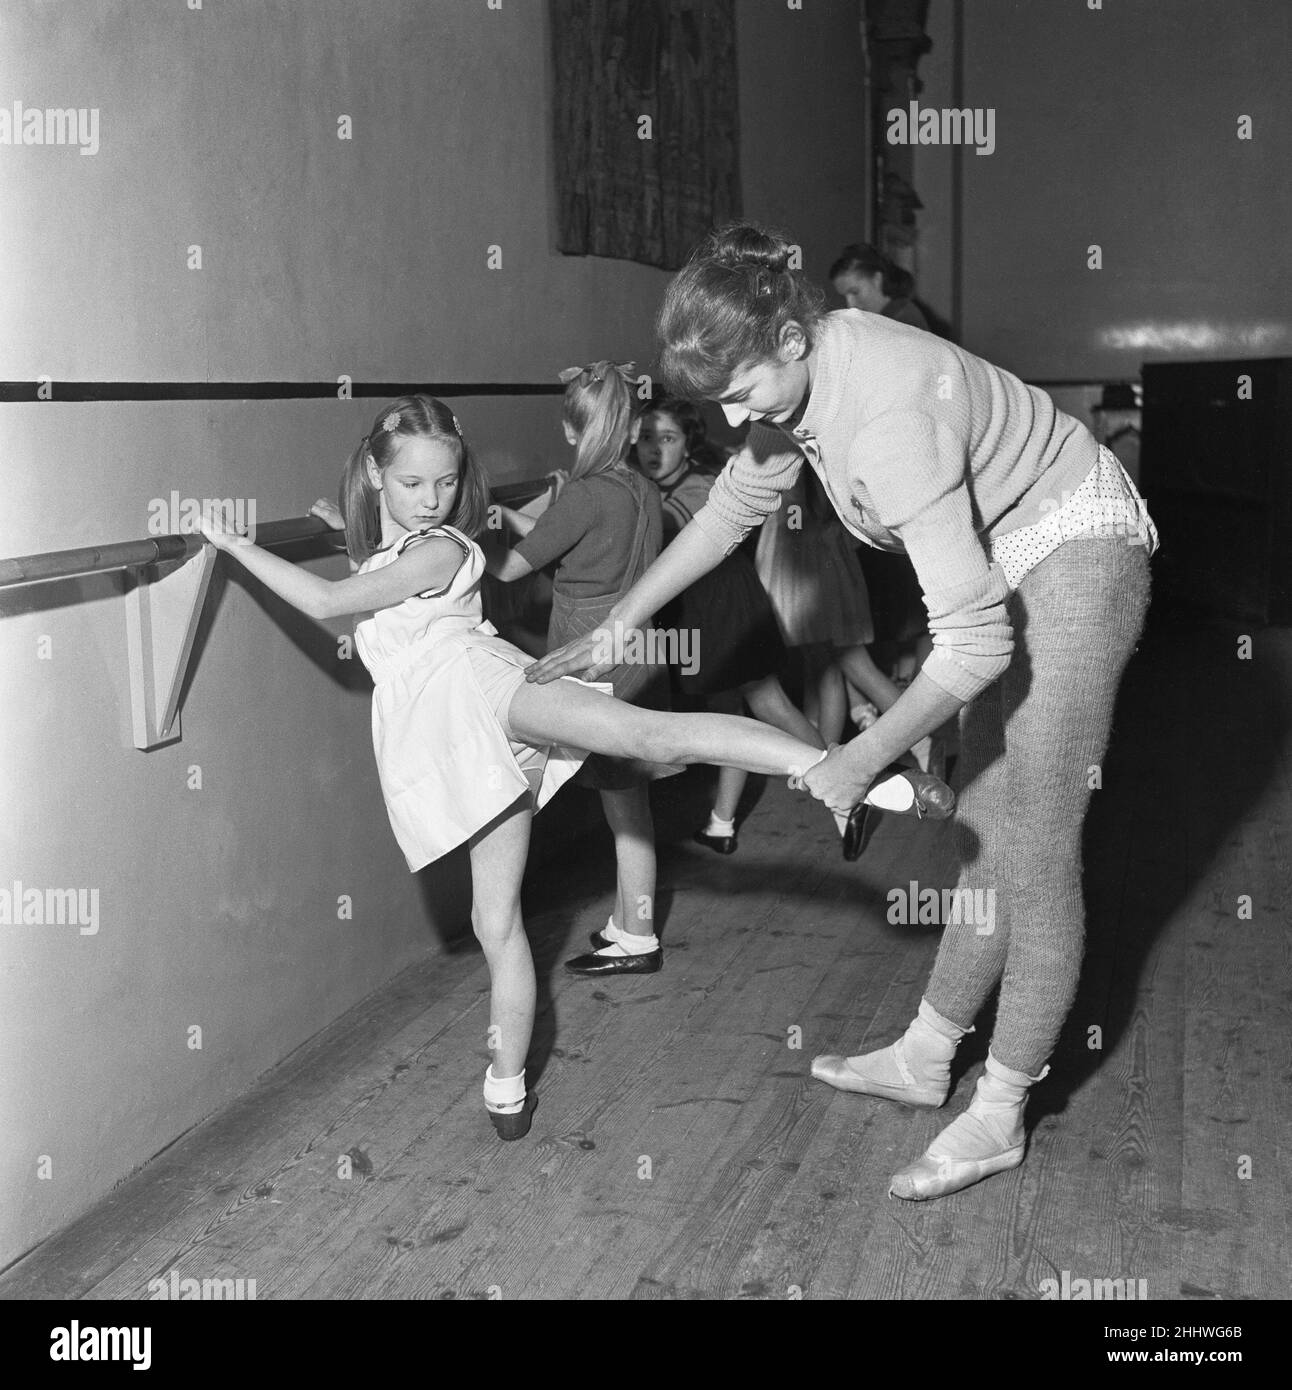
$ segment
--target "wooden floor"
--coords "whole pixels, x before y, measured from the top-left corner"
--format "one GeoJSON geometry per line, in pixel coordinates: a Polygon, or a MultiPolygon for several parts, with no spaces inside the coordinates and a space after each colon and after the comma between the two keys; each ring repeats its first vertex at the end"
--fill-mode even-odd
{"type": "Polygon", "coordinates": [[[723,860],[687,842],[705,793],[702,773],[658,786],[665,971],[606,984],[567,978],[559,965],[607,915],[612,866],[605,837],[532,873],[526,912],[543,982],[534,1060],[540,1104],[529,1140],[501,1145],[481,1112],[488,977],[472,942],[400,977],[283,1065],[250,1096],[171,1147],[87,1216],[0,1277],[0,1298],[141,1298],[154,1277],[256,1279],[257,1298],[813,1298],[1038,1299],[1047,1277],[1145,1279],[1149,1298],[1286,1298],[1292,1289],[1288,1212],[1292,1209],[1292,973],[1290,969],[1292,634],[1257,634],[1254,661],[1236,660],[1236,631],[1219,627],[1156,630],[1133,662],[1088,831],[1089,950],[1082,989],[1049,1080],[1036,1091],[1028,1162],[957,1196],[922,1206],[887,1199],[887,1179],[966,1104],[990,1029],[968,1040],[949,1110],[931,1115],[833,1091],[807,1076],[815,1052],[883,1045],[911,1018],[937,946],[937,931],[885,922],[888,888],[950,882],[946,830],[889,817],[861,864],[845,865],[825,812],[777,783],[763,784],[734,858],[723,860]],[[1251,895],[1254,918],[1238,920],[1238,895],[1251,895]],[[340,1156],[350,1155],[354,1177],[338,1178],[340,1156]],[[1090,1027],[1102,1029],[1102,1050],[1087,1048],[1090,1027]]]}

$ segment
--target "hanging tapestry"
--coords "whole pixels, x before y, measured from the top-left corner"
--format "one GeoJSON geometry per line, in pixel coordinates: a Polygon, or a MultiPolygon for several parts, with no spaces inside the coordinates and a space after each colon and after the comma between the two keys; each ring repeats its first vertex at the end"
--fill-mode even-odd
{"type": "Polygon", "coordinates": [[[550,0],[554,69],[554,128],[559,250],[565,254],[616,257],[675,270],[709,229],[741,214],[734,0],[550,0]]]}

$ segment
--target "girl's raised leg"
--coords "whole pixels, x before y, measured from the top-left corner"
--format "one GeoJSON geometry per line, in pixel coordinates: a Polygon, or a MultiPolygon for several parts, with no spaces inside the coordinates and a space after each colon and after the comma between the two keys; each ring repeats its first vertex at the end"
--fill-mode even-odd
{"type": "MultiPolygon", "coordinates": [[[[820,731],[810,721],[806,715],[795,706],[777,677],[769,676],[741,688],[752,713],[759,719],[824,749],[829,742],[836,741],[843,728],[842,706],[839,711],[838,728],[833,738],[824,726],[820,731]]],[[[846,835],[849,818],[836,813],[833,817],[838,833],[842,836],[846,835]]],[[[813,688],[813,676],[809,675],[808,687],[813,688]]],[[[819,707],[825,710],[825,701],[819,707]]],[[[805,661],[809,652],[805,648],[805,661]]]]}
{"type": "Polygon", "coordinates": [[[629,756],[667,764],[711,763],[774,775],[802,775],[822,757],[820,748],[749,718],[712,714],[667,713],[630,706],[568,679],[548,684],[526,683],[516,689],[506,716],[512,738],[540,746],[556,743],[617,756],[629,756]]]}

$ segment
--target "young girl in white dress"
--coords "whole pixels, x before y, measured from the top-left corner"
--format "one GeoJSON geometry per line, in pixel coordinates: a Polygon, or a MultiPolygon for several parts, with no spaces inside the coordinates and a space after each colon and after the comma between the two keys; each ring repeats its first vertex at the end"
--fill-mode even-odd
{"type": "Polygon", "coordinates": [[[591,751],[670,764],[709,763],[798,778],[825,755],[809,744],[752,719],[710,714],[670,714],[631,706],[577,679],[527,684],[528,655],[501,639],[482,615],[479,591],[485,561],[473,538],[485,529],[488,488],[452,412],[439,400],[414,394],[385,407],[346,464],[340,514],[315,504],[324,519],[343,520],[353,576],[335,582],[310,573],[214,523],[203,528],[210,543],[230,554],[283,599],[315,619],[370,613],[356,628],[357,648],[374,681],[372,729],[379,775],[392,827],[412,872],[468,843],[473,883],[472,925],[488,962],[492,986],[485,1105],[501,1139],[518,1139],[528,1132],[534,1100],[525,1093],[525,1063],[535,1013],[535,976],[519,904],[533,808],[541,808],[591,751]]]}

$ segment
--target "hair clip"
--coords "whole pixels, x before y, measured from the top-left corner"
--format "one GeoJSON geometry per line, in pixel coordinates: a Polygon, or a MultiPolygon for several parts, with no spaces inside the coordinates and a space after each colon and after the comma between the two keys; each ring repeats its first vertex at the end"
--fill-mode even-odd
{"type": "Polygon", "coordinates": [[[387,415],[382,422],[382,427],[385,432],[394,432],[398,427],[401,421],[401,415],[397,410],[387,415]]]}
{"type": "Polygon", "coordinates": [[[451,417],[454,429],[461,438],[462,435],[462,428],[458,419],[454,413],[451,417]]]}

